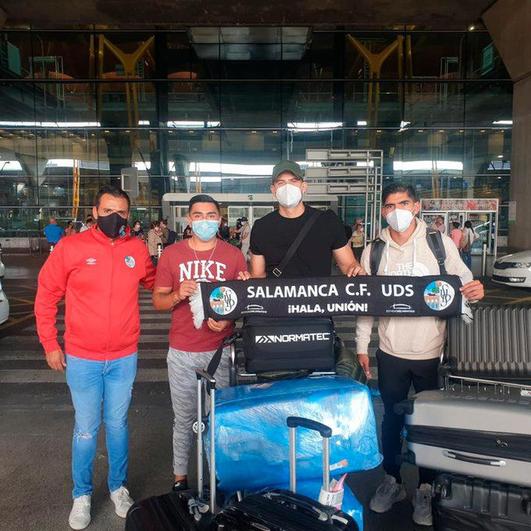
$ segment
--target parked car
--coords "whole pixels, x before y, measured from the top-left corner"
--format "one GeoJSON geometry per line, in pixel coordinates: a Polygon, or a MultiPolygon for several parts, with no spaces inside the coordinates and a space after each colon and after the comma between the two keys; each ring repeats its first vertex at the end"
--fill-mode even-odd
{"type": "Polygon", "coordinates": [[[10,309],[9,306],[9,302],[3,290],[1,282],[0,283],[0,325],[8,320],[9,316],[10,309]]]}
{"type": "Polygon", "coordinates": [[[527,250],[520,252],[510,254],[498,259],[494,264],[492,278],[494,282],[523,287],[531,288],[531,250],[527,250]]]}

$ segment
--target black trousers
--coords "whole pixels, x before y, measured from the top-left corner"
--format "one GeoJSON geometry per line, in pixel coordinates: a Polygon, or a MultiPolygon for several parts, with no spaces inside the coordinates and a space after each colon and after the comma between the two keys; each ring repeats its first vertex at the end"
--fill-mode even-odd
{"type": "MultiPolygon", "coordinates": [[[[376,354],[378,366],[378,378],[379,388],[384,406],[384,414],[382,428],[383,467],[386,473],[396,478],[397,482],[401,483],[399,458],[402,450],[402,432],[404,424],[404,416],[394,413],[394,405],[406,399],[412,384],[416,392],[438,388],[438,373],[439,359],[421,360],[407,360],[390,355],[378,349],[376,354]]],[[[419,468],[419,485],[423,483],[431,483],[435,478],[435,472],[427,469],[419,468]]]]}

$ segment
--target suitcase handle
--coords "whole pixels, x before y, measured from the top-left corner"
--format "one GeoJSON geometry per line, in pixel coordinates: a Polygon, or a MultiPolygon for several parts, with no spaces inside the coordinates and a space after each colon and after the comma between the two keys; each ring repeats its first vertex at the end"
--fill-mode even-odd
{"type": "Polygon", "coordinates": [[[215,401],[216,379],[205,370],[201,369],[196,369],[197,388],[197,469],[198,495],[200,499],[203,497],[203,408],[203,397],[202,388],[203,380],[205,381],[210,395],[210,410],[209,414],[210,436],[210,468],[209,472],[210,480],[210,508],[211,514],[215,514],[216,504],[216,472],[215,433],[215,401]]]}
{"type": "Polygon", "coordinates": [[[286,421],[289,431],[289,458],[290,480],[290,490],[296,494],[296,429],[300,427],[319,432],[322,438],[323,489],[328,491],[330,483],[330,449],[329,445],[332,432],[331,428],[319,422],[309,419],[301,417],[289,416],[286,421]]]}
{"type": "Polygon", "coordinates": [[[446,457],[460,461],[468,462],[475,464],[491,466],[502,467],[506,466],[506,461],[502,460],[497,460],[489,458],[484,458],[472,456],[465,455],[457,452],[447,450],[443,452],[446,457]]]}
{"type": "Polygon", "coordinates": [[[287,418],[287,426],[290,428],[294,428],[301,427],[319,432],[322,438],[330,438],[332,434],[331,428],[321,423],[307,418],[291,416],[287,418]]]}

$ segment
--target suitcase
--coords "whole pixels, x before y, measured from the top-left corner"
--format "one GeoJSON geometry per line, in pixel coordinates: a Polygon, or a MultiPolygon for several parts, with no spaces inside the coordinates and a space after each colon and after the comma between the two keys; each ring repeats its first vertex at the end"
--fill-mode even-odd
{"type": "Polygon", "coordinates": [[[334,372],[336,359],[335,352],[335,332],[333,322],[330,318],[271,318],[247,317],[243,325],[241,331],[243,346],[245,369],[247,373],[260,373],[274,371],[288,371],[305,370],[309,372],[334,372]]]}
{"type": "Polygon", "coordinates": [[[211,529],[211,515],[200,511],[207,511],[209,506],[203,503],[199,506],[195,491],[180,491],[151,497],[135,503],[129,510],[126,518],[125,531],[198,531],[211,529]],[[198,521],[194,516],[194,511],[201,517],[198,521]]]}
{"type": "Polygon", "coordinates": [[[361,529],[352,517],[344,512],[322,504],[309,497],[297,493],[296,459],[296,431],[299,427],[319,432],[322,438],[322,469],[323,483],[321,494],[326,493],[330,490],[330,439],[333,431],[327,426],[312,420],[300,417],[287,417],[286,422],[289,429],[289,468],[290,490],[270,489],[246,496],[241,500],[228,505],[215,518],[214,526],[227,531],[247,531],[251,529],[259,529],[263,531],[307,531],[312,530],[333,531],[337,530],[354,531],[362,529],[363,523],[361,514],[361,529]]]}
{"type": "Polygon", "coordinates": [[[441,474],[436,479],[434,483],[434,490],[433,509],[435,528],[440,531],[527,531],[531,530],[531,490],[500,483],[468,478],[459,475],[441,474]]]}
{"type": "Polygon", "coordinates": [[[473,309],[474,320],[468,325],[460,318],[449,318],[446,354],[442,370],[458,375],[499,380],[531,382],[531,307],[504,305],[483,306],[474,304],[473,309]]]}
{"type": "MultiPolygon", "coordinates": [[[[198,484],[197,491],[192,490],[152,497],[135,503],[128,512],[126,519],[126,531],[207,531],[250,529],[242,526],[246,518],[255,518],[262,531],[292,531],[318,529],[333,531],[337,529],[354,530],[361,529],[350,515],[320,504],[310,498],[287,491],[278,490],[272,491],[270,496],[256,495],[259,499],[257,512],[251,514],[245,507],[247,496],[240,502],[230,504],[218,514],[218,505],[216,470],[216,445],[214,440],[216,432],[216,380],[204,370],[196,370],[198,399],[197,421],[194,428],[197,436],[197,468],[198,484]],[[203,432],[205,427],[203,405],[203,381],[206,381],[209,398],[209,457],[210,495],[206,496],[204,491],[203,464],[203,432]],[[239,511],[243,508],[246,516],[240,515],[239,511]],[[304,528],[299,525],[300,521],[304,522],[304,528]]],[[[350,492],[346,497],[350,508],[362,522],[362,508],[350,492]]],[[[319,430],[330,434],[325,438],[327,449],[331,432],[331,428],[306,419],[301,419],[301,425],[312,427],[318,426],[319,430]]],[[[328,473],[330,467],[328,462],[323,468],[326,472],[326,484],[329,478],[328,473]]],[[[258,474],[264,469],[260,467],[251,470],[251,474],[258,474]]],[[[253,506],[253,494],[247,505],[253,506]]],[[[329,452],[325,452],[323,459],[323,465],[325,456],[328,460],[329,452]]],[[[290,463],[293,456],[290,451],[290,463]]],[[[295,482],[291,487],[295,490],[295,482]]]]}
{"type": "Polygon", "coordinates": [[[495,395],[489,391],[483,392],[444,390],[422,392],[396,406],[397,413],[405,413],[407,449],[405,460],[425,468],[459,474],[527,487],[531,487],[531,399],[495,395]]]}
{"type": "MultiPolygon", "coordinates": [[[[277,485],[287,485],[289,480],[288,432],[285,426],[286,418],[295,415],[311,418],[330,426],[333,432],[331,458],[333,474],[337,476],[347,472],[366,470],[377,467],[382,459],[379,450],[376,424],[370,391],[367,387],[349,378],[332,375],[292,380],[285,380],[220,389],[217,393],[215,435],[218,489],[224,492],[232,492],[244,489],[254,492],[262,488],[277,485]],[[248,473],[254,470],[260,470],[260,474],[248,473]]],[[[304,480],[319,477],[321,473],[320,440],[316,433],[305,431],[300,434],[300,478],[304,480]]],[[[205,441],[208,449],[209,437],[205,441]]]]}

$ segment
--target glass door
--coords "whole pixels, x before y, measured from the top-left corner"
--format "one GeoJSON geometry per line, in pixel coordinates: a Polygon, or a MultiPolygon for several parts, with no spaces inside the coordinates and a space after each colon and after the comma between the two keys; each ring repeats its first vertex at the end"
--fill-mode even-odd
{"type": "Polygon", "coordinates": [[[262,217],[273,211],[273,206],[252,206],[251,209],[251,215],[249,219],[249,222],[251,226],[253,225],[256,220],[261,218],[262,217]]]}

